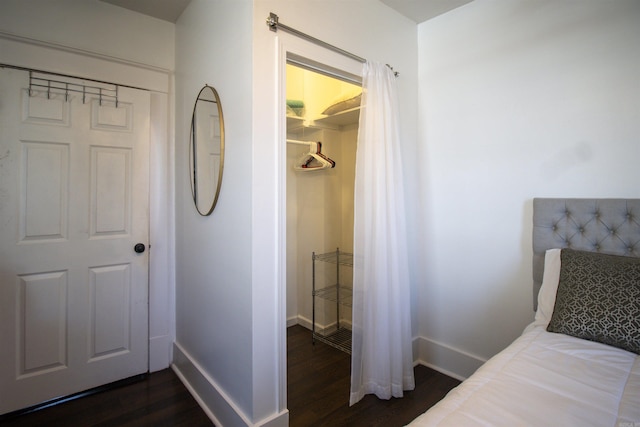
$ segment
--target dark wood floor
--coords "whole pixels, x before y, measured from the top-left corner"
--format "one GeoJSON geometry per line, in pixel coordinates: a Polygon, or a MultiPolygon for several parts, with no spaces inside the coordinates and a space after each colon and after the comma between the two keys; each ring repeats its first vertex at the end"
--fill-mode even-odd
{"type": "MultiPolygon", "coordinates": [[[[310,331],[300,326],[288,327],[288,403],[291,427],[328,426],[371,427],[380,426],[391,427],[404,425],[423,412],[444,396],[458,381],[423,366],[415,367],[416,389],[406,393],[402,399],[380,400],[370,394],[352,407],[348,407],[350,380],[350,355],[318,342],[312,346],[310,331]]],[[[7,420],[0,420],[0,426],[6,427],[53,426],[98,426],[102,427],[119,426],[212,426],[210,421],[170,368],[147,376],[144,380],[7,420]]]]}
{"type": "Polygon", "coordinates": [[[0,421],[2,427],[24,427],[47,426],[74,427],[97,426],[103,427],[164,426],[186,427],[211,426],[212,423],[172,370],[167,369],[149,375],[143,380],[64,403],[7,420],[0,421]]]}
{"type": "Polygon", "coordinates": [[[352,407],[348,406],[350,383],[350,355],[321,343],[311,344],[311,332],[300,326],[288,327],[288,405],[291,427],[324,426],[338,427],[342,426],[357,427],[361,426],[371,427],[382,426],[386,427],[403,426],[425,411],[444,396],[449,390],[458,385],[459,381],[423,366],[417,366],[414,370],[416,389],[407,393],[400,399],[381,400],[372,395],[368,395],[352,407]]]}

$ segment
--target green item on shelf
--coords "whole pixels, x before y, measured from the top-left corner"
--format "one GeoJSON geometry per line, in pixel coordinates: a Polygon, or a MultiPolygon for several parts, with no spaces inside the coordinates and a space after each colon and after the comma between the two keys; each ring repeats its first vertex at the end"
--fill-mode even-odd
{"type": "Polygon", "coordinates": [[[289,98],[286,102],[289,107],[294,108],[304,108],[304,101],[300,100],[289,100],[289,98]]]}

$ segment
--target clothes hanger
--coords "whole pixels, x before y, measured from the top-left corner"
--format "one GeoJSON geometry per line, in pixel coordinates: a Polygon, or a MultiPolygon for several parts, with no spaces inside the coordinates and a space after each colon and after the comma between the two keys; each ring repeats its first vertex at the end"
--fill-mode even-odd
{"type": "Polygon", "coordinates": [[[287,143],[291,143],[305,145],[309,145],[309,151],[301,156],[294,165],[294,170],[307,172],[310,171],[327,169],[335,167],[335,161],[334,161],[321,153],[321,142],[301,141],[287,139],[287,143]]]}
{"type": "Polygon", "coordinates": [[[311,153],[304,154],[294,165],[294,170],[299,171],[306,171],[319,170],[331,168],[335,167],[335,162],[329,159],[325,156],[321,154],[315,153],[311,153]]]}

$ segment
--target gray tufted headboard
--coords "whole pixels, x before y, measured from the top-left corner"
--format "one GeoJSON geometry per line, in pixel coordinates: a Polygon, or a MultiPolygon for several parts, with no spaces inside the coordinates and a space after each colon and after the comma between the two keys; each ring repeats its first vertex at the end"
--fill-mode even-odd
{"type": "Polygon", "coordinates": [[[534,310],[537,305],[537,297],[543,277],[545,250],[555,248],[571,248],[579,250],[640,257],[640,199],[582,199],[534,198],[533,203],[533,288],[534,310]]]}

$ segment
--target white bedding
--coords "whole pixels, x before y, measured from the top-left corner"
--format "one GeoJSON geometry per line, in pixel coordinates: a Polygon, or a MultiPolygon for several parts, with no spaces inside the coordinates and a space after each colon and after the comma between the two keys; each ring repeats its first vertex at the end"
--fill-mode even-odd
{"type": "Polygon", "coordinates": [[[561,334],[547,332],[543,326],[534,324],[507,348],[491,359],[469,378],[449,393],[447,397],[411,423],[412,427],[441,425],[446,426],[613,426],[640,426],[640,355],[617,348],[561,334]]]}

